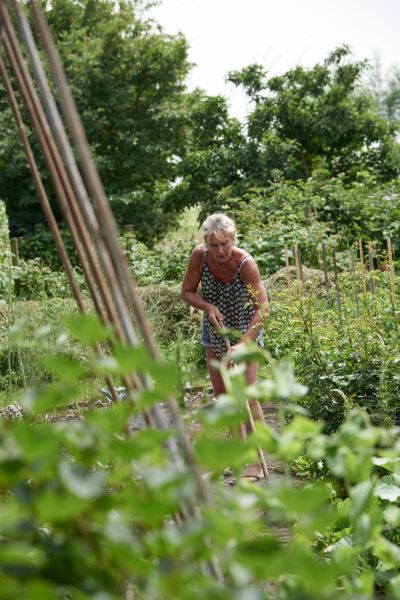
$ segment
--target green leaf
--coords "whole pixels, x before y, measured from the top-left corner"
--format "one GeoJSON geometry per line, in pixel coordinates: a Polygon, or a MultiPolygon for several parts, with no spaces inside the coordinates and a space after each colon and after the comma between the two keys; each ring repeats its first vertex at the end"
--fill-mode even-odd
{"type": "Polygon", "coordinates": [[[25,422],[20,422],[14,427],[13,436],[16,442],[24,454],[26,460],[33,462],[39,459],[46,459],[46,461],[52,461],[56,460],[59,449],[60,437],[51,425],[47,423],[39,423],[35,425],[25,422]]]}
{"type": "Polygon", "coordinates": [[[22,401],[25,410],[34,414],[39,414],[53,410],[62,405],[66,405],[73,401],[76,401],[80,396],[81,389],[80,385],[74,382],[60,381],[47,386],[44,391],[41,392],[29,391],[23,396],[22,401]]]}
{"type": "Polygon", "coordinates": [[[77,360],[64,356],[48,356],[41,359],[42,364],[53,373],[56,377],[69,383],[73,383],[83,378],[85,374],[85,370],[77,360]]]}
{"type": "Polygon", "coordinates": [[[391,542],[382,536],[380,536],[374,543],[372,551],[373,555],[377,557],[382,563],[380,568],[384,567],[385,570],[398,570],[400,566],[400,550],[399,546],[391,542]]]}
{"type": "Polygon", "coordinates": [[[99,317],[93,314],[88,314],[82,315],[74,316],[69,316],[65,318],[66,324],[68,328],[71,332],[79,341],[88,346],[94,346],[96,343],[108,340],[112,337],[112,330],[102,324],[99,317]]]}
{"type": "Polygon", "coordinates": [[[399,479],[391,475],[383,477],[379,479],[375,486],[374,490],[374,494],[378,497],[384,500],[387,500],[391,502],[396,502],[400,496],[400,483],[399,479]]]}
{"type": "Polygon", "coordinates": [[[59,473],[61,479],[68,491],[80,498],[85,499],[90,499],[95,498],[104,493],[107,474],[102,471],[90,471],[72,463],[63,461],[59,465],[59,473]]]}
{"type": "Polygon", "coordinates": [[[254,462],[255,456],[254,449],[245,441],[231,438],[223,439],[217,439],[203,438],[198,440],[195,446],[196,452],[199,462],[204,468],[223,471],[223,469],[229,466],[233,468],[240,468],[249,462],[254,462]]]}
{"type": "Polygon", "coordinates": [[[400,508],[391,504],[384,509],[383,514],[385,520],[391,528],[399,528],[400,526],[400,508]]]}
{"type": "Polygon", "coordinates": [[[153,367],[154,361],[150,355],[147,347],[143,345],[133,346],[124,346],[118,343],[113,349],[113,355],[116,360],[119,367],[119,371],[121,375],[127,375],[133,372],[149,372],[152,367],[153,367]]]}
{"type": "Polygon", "coordinates": [[[391,473],[396,473],[400,471],[400,458],[396,457],[372,457],[372,461],[374,465],[382,467],[388,471],[393,472],[391,473]]]}
{"type": "Polygon", "coordinates": [[[37,515],[40,520],[46,523],[59,523],[67,521],[87,510],[89,506],[89,500],[64,491],[57,492],[49,490],[39,494],[35,498],[35,506],[37,515]]]}
{"type": "Polygon", "coordinates": [[[373,485],[371,481],[367,480],[358,484],[350,489],[349,495],[353,503],[352,509],[351,513],[353,518],[356,518],[365,511],[370,501],[372,493],[373,485]]]}
{"type": "Polygon", "coordinates": [[[0,564],[7,565],[29,565],[33,567],[40,567],[44,565],[46,561],[46,558],[44,554],[41,550],[23,542],[8,542],[6,543],[0,544],[0,564]]]}

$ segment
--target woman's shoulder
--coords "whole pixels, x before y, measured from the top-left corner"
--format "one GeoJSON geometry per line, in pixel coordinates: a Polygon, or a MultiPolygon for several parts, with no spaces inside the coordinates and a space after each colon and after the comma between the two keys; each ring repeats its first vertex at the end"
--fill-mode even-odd
{"type": "Polygon", "coordinates": [[[199,244],[199,245],[195,247],[190,256],[189,263],[190,261],[191,266],[199,266],[203,264],[204,259],[205,249],[203,244],[199,244]]]}
{"type": "Polygon", "coordinates": [[[244,252],[242,258],[240,262],[240,276],[242,280],[246,281],[251,280],[255,277],[260,277],[259,270],[257,264],[252,256],[248,252],[244,252]]]}
{"type": "Polygon", "coordinates": [[[191,257],[202,258],[204,257],[205,249],[204,245],[203,244],[199,244],[194,248],[192,252],[191,257]]]}

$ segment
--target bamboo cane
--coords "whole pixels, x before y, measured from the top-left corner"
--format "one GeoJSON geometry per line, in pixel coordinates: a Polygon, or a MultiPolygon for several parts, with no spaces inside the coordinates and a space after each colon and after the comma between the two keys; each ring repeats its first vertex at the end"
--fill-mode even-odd
{"type": "MultiPolygon", "coordinates": [[[[67,253],[57,224],[38,170],[28,138],[26,134],[21,114],[18,107],[15,96],[2,59],[0,57],[0,72],[14,116],[31,172],[36,188],[42,209],[46,217],[55,242],[56,246],[58,252],[69,282],[70,288],[79,309],[82,314],[86,313],[80,290],[76,282],[71,264],[67,253]]],[[[107,376],[106,379],[107,386],[114,402],[117,402],[119,398],[111,377],[107,376]]],[[[97,356],[104,356],[99,344],[95,344],[94,349],[97,356]]]]}

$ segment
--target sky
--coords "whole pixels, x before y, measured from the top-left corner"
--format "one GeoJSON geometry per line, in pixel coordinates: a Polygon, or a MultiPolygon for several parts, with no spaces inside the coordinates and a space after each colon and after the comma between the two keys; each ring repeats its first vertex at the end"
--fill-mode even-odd
{"type": "Polygon", "coordinates": [[[330,51],[344,43],[349,45],[356,59],[379,57],[383,73],[393,65],[400,65],[400,0],[162,0],[160,5],[152,9],[150,15],[169,33],[183,32],[190,45],[189,60],[195,64],[187,81],[189,89],[200,86],[210,94],[221,94],[226,97],[234,116],[243,119],[248,108],[244,94],[224,81],[229,70],[237,70],[253,63],[262,64],[272,76],[280,74],[299,64],[309,67],[324,60],[330,51]]]}

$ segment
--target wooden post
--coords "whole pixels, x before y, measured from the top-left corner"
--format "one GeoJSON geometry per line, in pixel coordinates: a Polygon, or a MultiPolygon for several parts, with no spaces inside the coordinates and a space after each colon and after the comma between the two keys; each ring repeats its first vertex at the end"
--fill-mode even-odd
{"type": "Polygon", "coordinates": [[[387,271],[388,275],[389,285],[391,295],[392,303],[395,308],[396,305],[396,294],[392,279],[395,275],[394,271],[393,260],[393,252],[391,240],[389,237],[386,241],[387,242],[387,246],[388,266],[387,271]]]}
{"type": "Polygon", "coordinates": [[[297,280],[301,282],[302,281],[300,265],[299,258],[298,249],[296,244],[293,249],[294,256],[295,260],[296,272],[296,276],[297,280]]]}
{"type": "Polygon", "coordinates": [[[133,226],[132,224],[128,224],[126,225],[125,226],[125,232],[128,233],[133,233],[133,226]]]}
{"type": "Polygon", "coordinates": [[[375,294],[375,279],[373,273],[374,267],[373,252],[373,248],[372,243],[370,240],[368,243],[368,270],[370,273],[370,280],[369,284],[370,286],[370,290],[372,294],[375,294]]]}
{"type": "Polygon", "coordinates": [[[362,286],[363,292],[365,295],[366,289],[365,266],[363,250],[363,244],[361,239],[359,239],[358,242],[359,255],[360,263],[360,267],[362,282],[362,286]]]}
{"type": "Polygon", "coordinates": [[[326,293],[328,296],[330,286],[329,281],[327,267],[327,265],[326,244],[322,242],[322,252],[323,264],[324,278],[324,282],[326,293]]]}
{"type": "Polygon", "coordinates": [[[300,248],[296,247],[297,249],[298,260],[300,271],[300,278],[302,283],[304,283],[303,268],[301,254],[300,248]]]}
{"type": "Polygon", "coordinates": [[[337,303],[339,313],[341,313],[342,309],[340,291],[338,279],[338,275],[336,259],[336,253],[334,248],[332,251],[332,255],[334,271],[334,276],[336,293],[337,303]]]}
{"type": "Polygon", "coordinates": [[[285,264],[287,279],[289,289],[291,286],[291,282],[290,267],[289,263],[288,248],[286,244],[284,249],[285,255],[285,264]]]}
{"type": "Polygon", "coordinates": [[[14,266],[18,266],[19,264],[19,238],[15,237],[12,237],[10,241],[12,256],[12,265],[14,266]]]}
{"type": "Polygon", "coordinates": [[[350,252],[351,258],[351,267],[353,276],[354,290],[355,312],[356,317],[360,316],[359,315],[358,293],[357,278],[356,280],[355,264],[354,251],[352,248],[350,252]]]}

